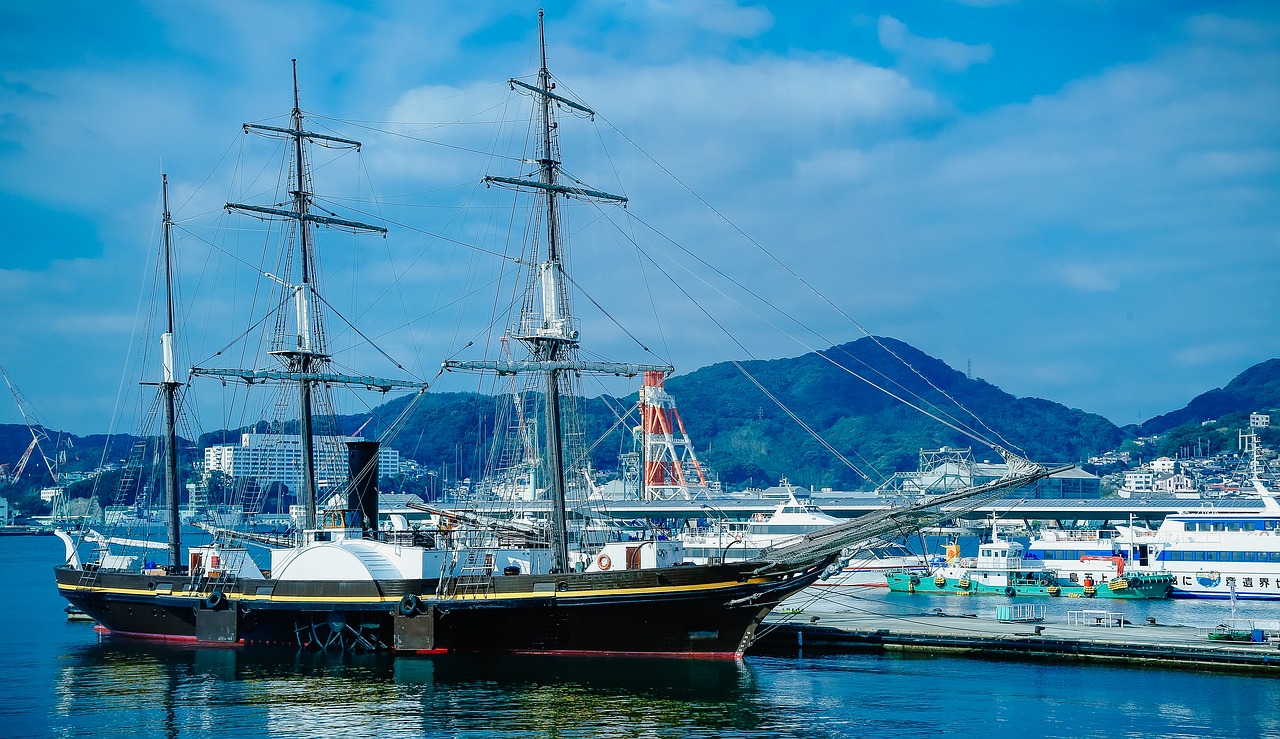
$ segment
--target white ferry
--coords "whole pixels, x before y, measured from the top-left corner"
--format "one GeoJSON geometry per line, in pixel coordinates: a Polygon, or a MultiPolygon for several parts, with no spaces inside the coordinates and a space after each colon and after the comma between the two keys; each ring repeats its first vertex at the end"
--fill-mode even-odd
{"type": "Polygon", "coordinates": [[[1157,530],[1136,526],[1118,526],[1115,542],[1137,571],[1167,571],[1175,576],[1173,597],[1204,598],[1280,599],[1280,506],[1273,495],[1265,492],[1261,496],[1264,506],[1260,512],[1252,513],[1216,511],[1210,508],[1169,515],[1157,530]]]}
{"type": "Polygon", "coordinates": [[[1240,434],[1241,452],[1250,459],[1252,484],[1264,507],[1259,512],[1219,511],[1206,502],[1206,507],[1168,515],[1157,530],[1135,525],[1116,526],[1116,536],[1108,538],[1101,532],[1046,531],[1030,548],[1049,566],[1057,566],[1057,560],[1123,557],[1132,572],[1173,574],[1173,598],[1228,598],[1280,600],[1280,507],[1275,492],[1264,485],[1256,434],[1240,434]]]}
{"type": "Polygon", "coordinates": [[[1042,561],[1045,566],[1067,574],[1106,560],[1123,559],[1130,572],[1167,573],[1174,576],[1173,598],[1230,598],[1234,589],[1236,598],[1259,599],[1280,599],[1280,506],[1272,495],[1263,495],[1264,509],[1258,512],[1219,511],[1209,508],[1185,511],[1167,516],[1158,529],[1134,525],[1116,525],[1116,531],[1049,529],[1030,541],[1027,559],[1042,561]]]}

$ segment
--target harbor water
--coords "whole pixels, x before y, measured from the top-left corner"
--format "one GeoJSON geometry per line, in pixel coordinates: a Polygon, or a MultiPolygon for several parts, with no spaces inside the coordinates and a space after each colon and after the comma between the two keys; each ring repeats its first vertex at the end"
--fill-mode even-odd
{"type": "MultiPolygon", "coordinates": [[[[1078,664],[1027,663],[952,657],[857,655],[787,658],[749,656],[743,661],[522,657],[406,657],[159,645],[100,637],[89,622],[66,622],[51,571],[62,555],[62,544],[54,537],[0,537],[0,584],[8,602],[0,611],[0,652],[8,695],[0,705],[0,736],[15,737],[351,736],[560,737],[935,737],[962,734],[995,737],[1055,736],[1280,737],[1280,680],[1255,674],[1078,664]]],[[[801,595],[786,605],[793,610],[864,609],[898,619],[938,609],[957,615],[991,616],[1008,598],[920,597],[877,590],[868,593],[801,595]]],[[[1205,627],[1229,616],[1229,603],[1170,601],[1104,604],[1136,623],[1147,619],[1205,627]]],[[[1240,603],[1237,617],[1277,618],[1280,603],[1240,603]]],[[[1060,601],[1038,601],[1060,608],[1080,606],[1060,601]]]]}

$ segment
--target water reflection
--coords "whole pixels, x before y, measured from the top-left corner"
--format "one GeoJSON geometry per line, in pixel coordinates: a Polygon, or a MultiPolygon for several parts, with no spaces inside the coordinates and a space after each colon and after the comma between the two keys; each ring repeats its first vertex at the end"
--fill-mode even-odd
{"type": "Polygon", "coordinates": [[[1256,677],[1093,665],[1029,665],[931,657],[919,659],[873,656],[790,659],[756,657],[740,663],[645,659],[402,657],[300,653],[291,650],[183,648],[108,641],[72,649],[59,658],[53,712],[43,736],[230,736],[737,737],[836,737],[893,734],[900,739],[971,734],[978,727],[989,737],[1036,735],[1069,737],[1131,735],[1221,737],[1280,735],[1280,681],[1256,677]]]}
{"type": "Polygon", "coordinates": [[[728,661],[511,656],[499,657],[344,655],[278,650],[181,647],[106,641],[75,650],[63,659],[56,682],[54,733],[75,733],[92,726],[94,733],[171,736],[228,732],[290,736],[336,734],[347,736],[396,736],[440,733],[497,736],[713,736],[756,732],[777,721],[759,699],[755,674],[750,665],[728,661]]]}

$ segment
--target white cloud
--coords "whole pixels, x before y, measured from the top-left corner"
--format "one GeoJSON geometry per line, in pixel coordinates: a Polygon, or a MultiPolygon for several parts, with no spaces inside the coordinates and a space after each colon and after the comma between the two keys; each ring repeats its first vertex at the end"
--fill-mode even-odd
{"type": "MultiPolygon", "coordinates": [[[[1013,392],[1048,397],[1090,410],[1124,409],[1136,393],[1118,380],[1155,361],[1221,369],[1280,353],[1275,331],[1280,165],[1280,70],[1273,26],[1211,16],[1193,19],[1179,43],[1018,104],[965,115],[903,73],[835,52],[765,53],[749,45],[716,55],[736,39],[758,37],[774,22],[767,9],[710,3],[690,6],[673,2],[624,6],[645,32],[633,50],[626,30],[600,35],[601,22],[619,19],[608,4],[586,4],[585,19],[563,18],[549,29],[553,72],[604,116],[599,125],[565,118],[561,129],[568,167],[592,185],[633,195],[632,212],[747,283],[834,342],[856,338],[855,331],[610,130],[613,123],[731,220],[873,330],[898,336],[955,363],[980,355],[983,376],[1013,392]],[[611,147],[608,157],[588,149],[600,139],[611,147]]],[[[476,155],[519,128],[514,111],[501,108],[504,79],[532,70],[532,30],[498,48],[473,39],[517,15],[525,28],[534,17],[521,6],[458,13],[406,4],[379,18],[340,10],[337,27],[313,18],[297,36],[279,38],[275,23],[241,24],[245,5],[186,17],[185,10],[157,4],[175,46],[193,57],[180,62],[114,61],[63,71],[16,68],[6,73],[4,137],[18,144],[0,151],[0,175],[23,194],[89,215],[98,221],[105,253],[91,262],[58,261],[42,274],[0,272],[5,316],[26,316],[0,342],[0,356],[21,355],[28,346],[55,346],[60,357],[93,356],[93,368],[62,359],[58,371],[90,377],[78,385],[113,388],[117,336],[75,330],[82,316],[99,315],[114,334],[132,301],[147,236],[153,233],[158,160],[164,158],[179,206],[227,151],[222,167],[179,215],[216,212],[227,197],[251,197],[226,174],[237,160],[259,163],[262,144],[237,132],[240,122],[288,112],[288,56],[299,56],[304,108],[371,122],[374,128],[447,143],[460,150],[314,118],[366,144],[363,161],[378,195],[412,203],[371,205],[353,158],[319,172],[325,189],[367,201],[339,201],[405,223],[385,242],[325,241],[325,260],[386,298],[356,291],[341,298],[385,327],[441,310],[387,343],[416,349],[425,367],[472,336],[446,303],[494,278],[495,261],[414,230],[501,248],[501,233],[489,218],[465,219],[451,208],[458,201],[494,205],[478,180],[485,174],[516,174],[521,165],[476,155]],[[374,288],[399,273],[399,285],[374,288]]],[[[634,248],[590,211],[572,222],[581,245],[575,257],[598,298],[633,324],[649,320],[648,292],[673,305],[680,292],[634,264],[634,248]]],[[[722,280],[640,226],[632,228],[657,260],[692,293],[718,308],[757,356],[789,355],[800,349],[715,293],[722,280]]],[[[914,36],[903,22],[885,16],[878,30],[900,65],[960,71],[993,58],[993,46],[914,36]]],[[[662,308],[679,318],[662,333],[682,371],[742,352],[688,306],[662,308]]],[[[198,328],[212,335],[227,315],[213,290],[260,281],[247,267],[208,272],[216,253],[192,244],[183,264],[192,303],[222,308],[198,328]]],[[[53,375],[50,365],[31,363],[28,376],[53,375]]],[[[1185,402],[1141,401],[1152,412],[1185,402]]]]}
{"type": "Polygon", "coordinates": [[[1172,359],[1180,364],[1190,366],[1219,365],[1225,362],[1229,364],[1238,364],[1249,361],[1257,349],[1249,342],[1236,340],[1208,342],[1180,348],[1172,353],[1172,359]]]}
{"type": "Polygon", "coordinates": [[[975,64],[985,63],[991,59],[994,50],[989,44],[972,45],[947,39],[931,39],[911,34],[906,24],[890,16],[881,16],[878,23],[879,40],[883,48],[898,55],[903,62],[931,66],[939,66],[950,71],[962,71],[975,64]]]}

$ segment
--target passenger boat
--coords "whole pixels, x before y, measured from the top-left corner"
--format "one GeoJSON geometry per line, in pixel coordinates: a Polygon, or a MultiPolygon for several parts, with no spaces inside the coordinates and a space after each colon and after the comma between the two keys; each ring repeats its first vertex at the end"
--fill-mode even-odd
{"type": "Polygon", "coordinates": [[[994,533],[992,541],[981,544],[976,558],[960,558],[958,545],[948,545],[946,564],[925,575],[914,573],[888,573],[887,578],[890,591],[927,594],[1074,597],[1133,599],[1166,598],[1170,592],[1172,577],[1166,574],[1126,572],[1123,559],[1118,557],[1100,557],[1082,562],[1088,572],[1049,569],[1043,561],[1024,557],[1024,545],[1016,541],[1002,540],[994,533]]]}
{"type": "MultiPolygon", "coordinates": [[[[566,108],[588,116],[593,110],[555,90],[541,42],[541,65],[534,84],[512,79],[511,88],[534,98],[537,152],[525,161],[538,165],[536,178],[488,176],[485,182],[533,195],[539,202],[540,249],[514,260],[532,272],[509,335],[528,349],[528,359],[448,360],[446,370],[534,376],[542,381],[542,461],[551,514],[547,525],[441,513],[436,532],[381,529],[377,512],[377,441],[351,442],[346,508],[317,509],[312,403],[326,388],[342,384],[423,392],[423,382],[335,373],[325,344],[324,311],[311,229],[320,225],[356,232],[383,232],[380,227],[313,211],[307,146],[357,147],[359,142],[306,130],[294,72],[294,106],[288,128],[246,124],[245,130],[282,138],[290,154],[284,207],[228,203],[229,209],[293,224],[283,263],[295,274],[268,276],[281,292],[276,304],[281,323],[271,355],[281,366],[274,369],[192,368],[193,375],[249,384],[286,383],[296,400],[302,448],[300,496],[306,520],[294,545],[272,547],[266,567],[254,560],[244,541],[225,534],[186,548],[180,540],[175,422],[180,381],[175,370],[172,297],[168,297],[169,328],[162,336],[163,374],[157,388],[165,419],[164,487],[168,504],[167,561],[113,552],[83,563],[69,534],[67,563],[54,569],[60,594],[114,635],[222,644],[288,644],[306,648],[434,653],[463,652],[656,655],[738,657],[752,644],[757,627],[780,601],[817,581],[846,548],[859,546],[889,532],[933,524],[1051,472],[1006,452],[1011,471],[1004,479],[830,526],[741,561],[696,564],[685,561],[675,540],[616,541],[594,548],[570,535],[567,494],[575,475],[567,447],[562,406],[571,401],[570,380],[590,372],[624,376],[672,372],[668,366],[585,361],[580,357],[578,323],[569,312],[566,245],[558,214],[564,197],[619,204],[626,198],[562,183],[554,110],[566,108]]],[[[171,226],[166,193],[163,235],[167,256],[171,226]]]]}
{"type": "Polygon", "coordinates": [[[1172,598],[1249,599],[1280,599],[1280,507],[1273,493],[1262,484],[1256,465],[1256,437],[1251,434],[1242,435],[1242,446],[1254,465],[1254,488],[1263,506],[1256,512],[1214,510],[1211,501],[1199,508],[1168,515],[1156,530],[1133,524],[1116,526],[1114,532],[1094,530],[1047,530],[1032,542],[1027,557],[1043,560],[1045,566],[1065,571],[1074,565],[1101,557],[1122,559],[1129,573],[1172,575],[1172,598]]]}
{"type": "MultiPolygon", "coordinates": [[[[1031,539],[1025,554],[1026,559],[1042,562],[1044,567],[1073,582],[1080,582],[1087,578],[1095,581],[1120,575],[1127,568],[1131,575],[1140,570],[1128,558],[1124,549],[1106,530],[1044,529],[1038,536],[1031,539]]],[[[1150,573],[1159,571],[1147,569],[1142,572],[1150,573]]]]}
{"type": "Polygon", "coordinates": [[[889,574],[925,575],[930,573],[926,555],[914,553],[904,544],[887,541],[880,541],[843,552],[839,570],[824,577],[814,584],[819,587],[842,587],[846,586],[887,588],[887,578],[889,574]]]}
{"type": "Polygon", "coordinates": [[[1134,570],[1145,572],[1168,572],[1174,579],[1172,596],[1177,598],[1280,600],[1280,507],[1273,493],[1260,489],[1263,508],[1256,513],[1216,511],[1211,507],[1171,514],[1154,530],[1134,525],[1117,527],[1116,544],[1134,570]]]}

